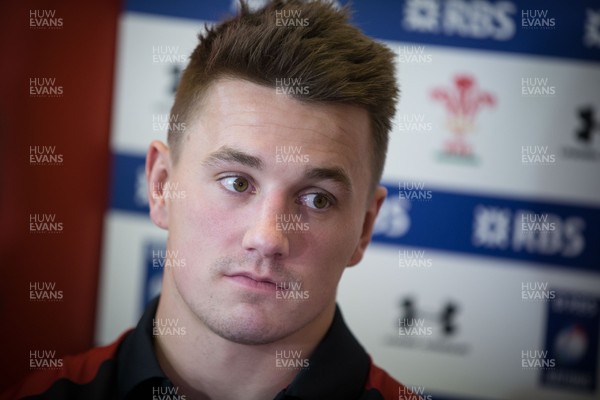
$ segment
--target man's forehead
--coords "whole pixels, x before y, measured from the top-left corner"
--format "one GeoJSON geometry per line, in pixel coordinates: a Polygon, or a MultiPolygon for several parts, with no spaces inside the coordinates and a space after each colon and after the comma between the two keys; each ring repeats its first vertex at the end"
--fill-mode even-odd
{"type": "Polygon", "coordinates": [[[277,93],[276,88],[261,85],[242,79],[222,78],[213,82],[208,88],[202,101],[201,108],[195,117],[213,126],[231,127],[242,126],[261,128],[267,125],[278,126],[282,129],[291,130],[290,134],[309,134],[311,130],[318,135],[325,135],[329,137],[338,136],[337,141],[344,137],[356,146],[361,146],[362,138],[367,139],[371,136],[368,114],[366,110],[360,107],[346,104],[311,102],[300,100],[284,94],[277,93]]]}
{"type": "MultiPolygon", "coordinates": [[[[276,158],[277,151],[298,152],[308,155],[311,165],[315,162],[322,164],[326,162],[342,167],[353,181],[357,180],[370,182],[371,170],[371,135],[368,114],[364,109],[351,105],[312,103],[298,100],[287,95],[277,93],[275,89],[244,80],[227,78],[219,80],[211,84],[205,94],[202,105],[189,132],[194,132],[192,142],[200,141],[202,151],[206,156],[224,146],[232,146],[270,161],[276,158]]],[[[291,157],[280,156],[279,160],[286,160],[291,157]]]]}

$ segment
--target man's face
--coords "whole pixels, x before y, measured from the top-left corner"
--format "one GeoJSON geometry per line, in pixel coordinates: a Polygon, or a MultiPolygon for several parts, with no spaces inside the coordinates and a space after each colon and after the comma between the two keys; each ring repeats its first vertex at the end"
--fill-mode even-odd
{"type": "Polygon", "coordinates": [[[385,193],[380,188],[372,201],[367,192],[371,184],[370,131],[367,111],[356,107],[344,105],[306,104],[266,87],[242,80],[224,79],[212,84],[205,96],[201,110],[188,127],[176,165],[166,151],[166,174],[166,183],[184,193],[186,198],[166,198],[162,214],[152,211],[153,220],[169,230],[167,249],[185,262],[185,267],[166,269],[182,301],[209,329],[228,340],[249,344],[271,343],[284,338],[308,326],[334,306],[337,286],[344,268],[359,261],[368,242],[373,221],[385,193]]]}

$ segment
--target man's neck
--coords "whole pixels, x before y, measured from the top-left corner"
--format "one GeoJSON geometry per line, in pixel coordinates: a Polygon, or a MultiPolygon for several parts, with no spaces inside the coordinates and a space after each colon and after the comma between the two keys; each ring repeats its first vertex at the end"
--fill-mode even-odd
{"type": "Polygon", "coordinates": [[[238,399],[261,400],[272,398],[292,382],[299,370],[294,368],[284,368],[276,365],[275,354],[282,349],[293,349],[308,358],[321,340],[331,324],[335,310],[335,303],[327,309],[313,327],[303,329],[277,342],[261,345],[246,345],[232,342],[219,336],[206,327],[191,311],[168,282],[163,282],[163,290],[155,316],[159,321],[176,318],[179,326],[186,326],[186,335],[155,335],[154,345],[159,363],[164,372],[178,389],[178,394],[185,394],[187,398],[230,400],[238,399]]]}

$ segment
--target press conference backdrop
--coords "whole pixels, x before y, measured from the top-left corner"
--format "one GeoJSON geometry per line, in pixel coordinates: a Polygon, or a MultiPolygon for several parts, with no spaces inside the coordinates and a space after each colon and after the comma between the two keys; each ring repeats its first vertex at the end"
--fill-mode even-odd
{"type": "MultiPolygon", "coordinates": [[[[338,299],[347,322],[378,364],[427,399],[599,399],[598,377],[600,302],[600,2],[456,0],[353,1],[353,22],[369,35],[387,44],[396,54],[402,96],[395,119],[382,183],[389,192],[377,222],[372,244],[361,264],[347,270],[341,281],[338,299]]],[[[182,122],[168,117],[179,75],[205,26],[237,11],[236,1],[216,2],[129,0],[120,19],[112,130],[113,172],[111,206],[106,215],[96,341],[101,345],[115,339],[121,331],[136,323],[146,302],[160,291],[166,234],[149,221],[144,172],[145,153],[152,138],[165,140],[168,126],[182,122]]],[[[299,15],[287,15],[281,25],[311,23],[299,15]]],[[[259,7],[263,1],[250,1],[251,7],[259,7]]]]}

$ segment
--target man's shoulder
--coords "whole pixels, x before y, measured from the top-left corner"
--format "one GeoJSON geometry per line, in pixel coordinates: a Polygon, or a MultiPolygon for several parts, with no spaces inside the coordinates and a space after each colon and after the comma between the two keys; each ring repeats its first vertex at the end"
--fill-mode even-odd
{"type": "Polygon", "coordinates": [[[408,388],[388,374],[387,372],[375,364],[371,360],[369,372],[365,385],[365,389],[367,392],[371,390],[379,393],[384,400],[420,400],[419,396],[411,392],[408,388]]]}
{"type": "Polygon", "coordinates": [[[104,346],[92,348],[84,352],[50,360],[35,358],[33,366],[30,361],[30,367],[35,370],[20,381],[8,391],[0,395],[0,399],[43,398],[68,398],[81,393],[83,387],[88,387],[110,385],[109,380],[114,379],[116,368],[116,357],[120,344],[131,331],[127,331],[111,344],[104,346]]]}

